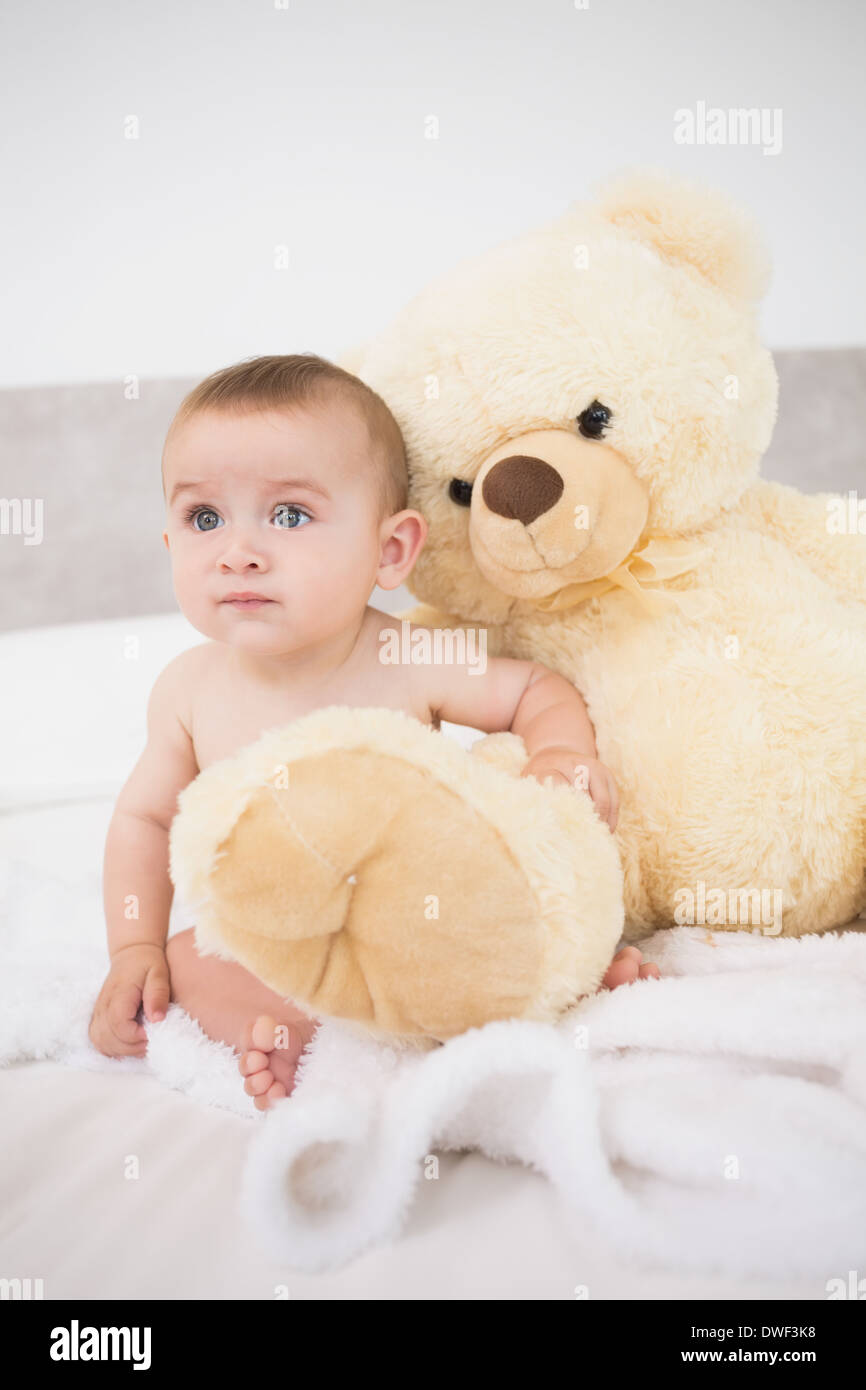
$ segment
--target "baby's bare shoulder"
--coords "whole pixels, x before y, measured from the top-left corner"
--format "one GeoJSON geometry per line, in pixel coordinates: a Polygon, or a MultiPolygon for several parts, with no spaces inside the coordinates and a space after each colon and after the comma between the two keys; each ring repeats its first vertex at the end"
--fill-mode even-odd
{"type": "Polygon", "coordinates": [[[171,660],[163,669],[152,687],[148,708],[149,721],[161,722],[177,718],[189,733],[195,699],[204,682],[216,675],[222,653],[217,643],[207,642],[188,649],[171,660]]]}
{"type": "Polygon", "coordinates": [[[404,708],[423,722],[430,722],[432,714],[425,674],[411,655],[411,633],[419,631],[419,625],[411,624],[398,616],[371,609],[369,616],[368,639],[364,649],[363,660],[356,668],[358,674],[356,694],[364,700],[383,695],[382,703],[404,708]]]}
{"type": "Polygon", "coordinates": [[[510,730],[519,704],[536,668],[532,662],[493,656],[487,651],[485,629],[443,629],[411,624],[408,640],[416,650],[409,669],[414,690],[427,700],[437,724],[442,720],[490,732],[510,730]]]}

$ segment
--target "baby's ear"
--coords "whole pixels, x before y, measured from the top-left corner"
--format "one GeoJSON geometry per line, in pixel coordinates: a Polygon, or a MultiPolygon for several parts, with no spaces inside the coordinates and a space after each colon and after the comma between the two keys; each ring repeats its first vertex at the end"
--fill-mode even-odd
{"type": "Polygon", "coordinates": [[[601,187],[596,206],[603,217],[632,234],[638,240],[654,247],[666,260],[690,264],[731,298],[755,304],[764,296],[770,279],[770,260],[760,232],[750,214],[719,191],[656,169],[633,169],[601,187]]]}

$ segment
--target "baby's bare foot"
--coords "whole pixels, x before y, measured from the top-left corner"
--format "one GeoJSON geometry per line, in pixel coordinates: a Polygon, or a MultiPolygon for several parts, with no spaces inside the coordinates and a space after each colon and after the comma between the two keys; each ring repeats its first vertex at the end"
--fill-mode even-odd
{"type": "Polygon", "coordinates": [[[241,1074],[245,1076],[244,1091],[253,1097],[256,1108],[260,1110],[269,1109],[275,1101],[285,1098],[294,1088],[298,1063],[302,1053],[313,1037],[318,1025],[314,1019],[296,1018],[290,1022],[279,1021],[269,1014],[260,1014],[246,1026],[241,1046],[241,1055],[238,1065],[241,1074]]]}
{"type": "Polygon", "coordinates": [[[612,989],[639,979],[653,978],[660,979],[659,967],[653,962],[642,962],[642,953],[636,946],[626,946],[616,954],[602,981],[601,988],[612,989]]]}

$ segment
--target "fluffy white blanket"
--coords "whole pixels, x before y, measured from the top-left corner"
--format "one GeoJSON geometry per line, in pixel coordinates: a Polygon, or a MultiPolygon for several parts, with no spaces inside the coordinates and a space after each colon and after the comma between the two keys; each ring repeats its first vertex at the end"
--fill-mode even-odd
{"type": "Polygon", "coordinates": [[[37,875],[20,863],[2,868],[4,986],[0,1009],[0,1064],[43,1057],[91,1070],[149,1071],[173,1089],[251,1117],[251,1143],[240,1200],[266,1250],[292,1267],[309,1271],[334,1267],[398,1233],[417,1184],[436,1176],[435,1150],[477,1148],[497,1160],[521,1162],[546,1175],[560,1194],[564,1217],[576,1234],[591,1227],[641,1266],[752,1275],[839,1275],[866,1267],[866,931],[857,929],[797,941],[687,927],[658,933],[641,945],[664,976],[586,999],[557,1026],[507,1022],[471,1031],[429,1054],[403,1053],[363,1040],[339,1023],[325,1022],[303,1064],[295,1094],[263,1116],[244,1093],[231,1048],[209,1041],[194,1021],[173,1005],[165,1022],[150,1026],[148,1059],[107,1060],[89,1044],[86,1028],[107,964],[97,882],[70,884],[37,875]]]}

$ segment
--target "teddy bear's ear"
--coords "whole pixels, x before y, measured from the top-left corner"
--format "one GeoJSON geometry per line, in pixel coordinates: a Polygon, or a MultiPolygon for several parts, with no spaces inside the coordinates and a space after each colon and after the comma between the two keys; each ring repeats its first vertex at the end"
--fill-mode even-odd
{"type": "Polygon", "coordinates": [[[632,170],[601,187],[597,205],[603,216],[642,242],[652,245],[666,260],[691,264],[709,281],[732,298],[755,303],[764,295],[770,278],[769,258],[759,231],[750,215],[720,192],[697,183],[673,177],[660,169],[632,170]]]}

